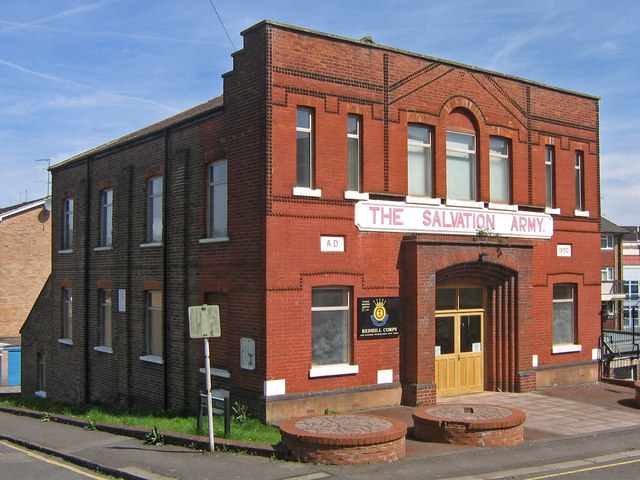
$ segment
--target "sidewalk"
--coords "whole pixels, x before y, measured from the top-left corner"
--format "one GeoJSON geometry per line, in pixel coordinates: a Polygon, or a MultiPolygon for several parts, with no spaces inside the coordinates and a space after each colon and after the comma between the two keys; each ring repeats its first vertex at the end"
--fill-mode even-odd
{"type": "MultiPolygon", "coordinates": [[[[205,453],[179,446],[147,446],[138,438],[101,431],[88,431],[81,428],[52,421],[42,423],[40,419],[0,412],[0,438],[29,448],[60,457],[82,466],[95,469],[117,477],[139,480],[176,478],[197,479],[253,478],[263,480],[300,477],[320,479],[338,473],[350,472],[344,478],[362,478],[380,467],[401,477],[409,467],[418,468],[422,465],[434,465],[429,459],[438,457],[438,468],[445,469],[448,464],[454,473],[457,464],[472,450],[472,457],[483,457],[508,451],[513,457],[518,448],[482,449],[407,440],[407,459],[403,462],[367,467],[349,467],[342,469],[274,460],[264,456],[241,455],[223,452],[205,453]]],[[[544,449],[544,442],[571,438],[573,443],[587,439],[597,434],[613,438],[625,435],[627,431],[640,432],[640,410],[633,405],[634,389],[608,384],[595,384],[576,387],[560,387],[534,393],[518,394],[487,392],[443,399],[439,403],[492,404],[515,407],[526,412],[525,439],[528,449],[535,445],[544,449]]],[[[374,411],[378,414],[400,419],[411,425],[411,409],[405,406],[374,411]]],[[[188,444],[194,437],[184,437],[184,444],[188,444]]],[[[263,455],[271,451],[269,446],[264,446],[263,455]]]]}

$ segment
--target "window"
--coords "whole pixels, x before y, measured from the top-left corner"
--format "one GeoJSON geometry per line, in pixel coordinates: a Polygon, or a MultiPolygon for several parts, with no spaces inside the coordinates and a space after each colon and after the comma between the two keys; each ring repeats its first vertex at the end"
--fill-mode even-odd
{"type": "Polygon", "coordinates": [[[510,203],[510,152],[508,140],[496,137],[490,137],[490,201],[498,203],[510,203]]]}
{"type": "Polygon", "coordinates": [[[584,184],[584,157],[582,151],[575,151],[575,182],[576,204],[576,210],[581,211],[585,211],[584,184]]]}
{"type": "Polygon", "coordinates": [[[624,281],[623,284],[624,291],[627,300],[636,300],[640,297],[638,296],[639,290],[639,281],[624,281]]]}
{"type": "Polygon", "coordinates": [[[575,325],[576,311],[576,305],[575,298],[576,288],[574,284],[557,284],[553,286],[553,345],[566,344],[574,344],[576,331],[575,325]]]}
{"type": "Polygon", "coordinates": [[[547,145],[545,151],[545,166],[546,188],[546,208],[555,208],[554,174],[555,150],[553,146],[547,145]]]}
{"type": "Polygon", "coordinates": [[[636,332],[640,332],[640,319],[638,313],[638,307],[634,308],[633,306],[629,306],[625,305],[623,311],[623,330],[627,331],[631,331],[635,328],[636,332]]]}
{"type": "Polygon", "coordinates": [[[361,132],[361,117],[357,115],[348,115],[347,124],[348,159],[348,190],[357,192],[361,191],[361,167],[362,163],[361,132]]]}
{"type": "Polygon", "coordinates": [[[147,223],[147,243],[158,243],[162,242],[163,226],[163,208],[162,204],[163,200],[163,177],[157,177],[149,180],[148,185],[147,223]]]}
{"type": "Polygon", "coordinates": [[[433,184],[431,141],[431,130],[425,126],[413,124],[408,124],[408,137],[407,141],[408,145],[408,194],[419,196],[433,196],[433,184]]]}
{"type": "Polygon", "coordinates": [[[36,396],[42,397],[46,397],[46,364],[45,353],[41,351],[37,351],[37,390],[35,393],[36,396]]]}
{"type": "Polygon", "coordinates": [[[74,222],[73,218],[74,214],[74,201],[73,197],[68,199],[64,200],[63,207],[63,241],[62,248],[66,250],[72,249],[73,245],[73,230],[74,222]]]}
{"type": "Polygon", "coordinates": [[[147,324],[146,338],[147,342],[146,347],[146,355],[162,358],[163,352],[163,333],[162,292],[158,291],[147,291],[147,324]]]}
{"type": "Polygon", "coordinates": [[[614,240],[613,235],[605,234],[604,233],[601,237],[601,249],[604,250],[612,250],[614,247],[614,240]]]}
{"type": "Polygon", "coordinates": [[[73,299],[72,294],[72,288],[62,288],[62,338],[70,340],[72,339],[72,303],[73,299]]]}
{"type": "Polygon", "coordinates": [[[296,185],[299,187],[313,188],[313,115],[312,110],[305,108],[297,108],[297,125],[296,129],[297,137],[297,181],[296,185]]]}
{"type": "Polygon", "coordinates": [[[107,189],[102,191],[101,196],[101,223],[100,246],[105,247],[112,247],[113,215],[113,189],[107,189]]]}
{"type": "Polygon", "coordinates": [[[452,132],[447,132],[446,157],[447,198],[462,200],[476,201],[476,154],[475,135],[452,132]]]}
{"type": "Polygon", "coordinates": [[[601,267],[601,281],[613,281],[614,270],[613,267],[601,267]]]}
{"type": "Polygon", "coordinates": [[[99,292],[100,321],[99,330],[100,335],[99,344],[101,346],[111,348],[112,346],[112,311],[111,290],[107,289],[101,289],[99,292]]]}
{"type": "Polygon", "coordinates": [[[227,172],[227,160],[222,160],[209,165],[208,170],[207,219],[207,234],[209,238],[224,238],[228,237],[227,226],[228,189],[227,172]]]}
{"type": "Polygon", "coordinates": [[[349,363],[350,351],[350,292],[347,288],[337,287],[321,287],[312,289],[312,365],[324,365],[345,364],[349,363]]]}

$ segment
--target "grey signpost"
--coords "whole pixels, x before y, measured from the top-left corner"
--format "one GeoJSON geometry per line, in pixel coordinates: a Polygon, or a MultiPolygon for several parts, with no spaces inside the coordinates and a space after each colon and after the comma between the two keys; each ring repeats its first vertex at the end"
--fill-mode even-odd
{"type": "Polygon", "coordinates": [[[210,352],[208,339],[214,337],[221,337],[219,307],[216,305],[202,305],[200,306],[192,306],[188,308],[190,335],[191,338],[202,338],[204,342],[205,370],[206,382],[207,408],[210,452],[214,452],[214,441],[213,418],[211,388],[210,352]]]}

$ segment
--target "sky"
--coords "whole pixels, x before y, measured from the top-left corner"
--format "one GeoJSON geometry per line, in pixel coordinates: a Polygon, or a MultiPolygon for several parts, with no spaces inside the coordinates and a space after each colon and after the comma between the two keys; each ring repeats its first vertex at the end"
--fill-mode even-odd
{"type": "Polygon", "coordinates": [[[243,46],[241,31],[265,19],[354,39],[369,35],[378,44],[478,67],[574,91],[600,97],[600,147],[602,215],[620,225],[640,225],[640,157],[640,0],[540,0],[529,2],[517,0],[268,0],[112,0],[92,1],[70,0],[0,0],[0,208],[46,196],[48,185],[47,167],[202,103],[223,93],[221,75],[232,69],[232,53],[243,46]]]}

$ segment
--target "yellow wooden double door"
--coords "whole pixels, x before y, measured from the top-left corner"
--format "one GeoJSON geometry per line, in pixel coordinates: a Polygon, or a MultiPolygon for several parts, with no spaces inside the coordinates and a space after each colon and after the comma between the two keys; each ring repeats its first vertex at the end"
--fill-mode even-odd
{"type": "MultiPolygon", "coordinates": [[[[484,312],[483,308],[484,301],[477,300],[468,305],[456,299],[455,304],[445,305],[446,311],[436,311],[435,371],[436,391],[437,396],[443,396],[482,391],[484,387],[484,312]],[[463,308],[469,306],[477,308],[463,308]]],[[[456,296],[468,294],[463,289],[456,289],[456,296]]],[[[475,297],[484,298],[484,293],[474,292],[475,297]]]]}

